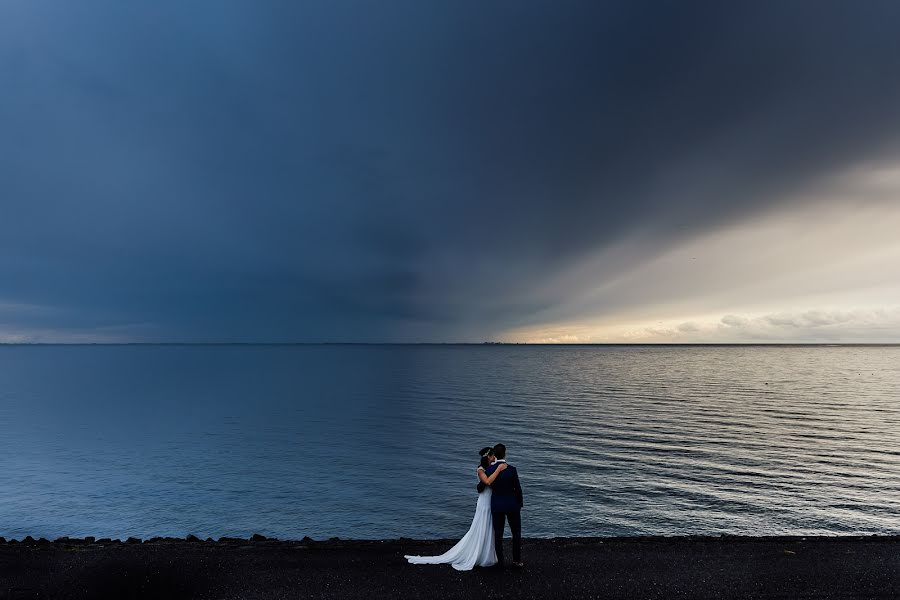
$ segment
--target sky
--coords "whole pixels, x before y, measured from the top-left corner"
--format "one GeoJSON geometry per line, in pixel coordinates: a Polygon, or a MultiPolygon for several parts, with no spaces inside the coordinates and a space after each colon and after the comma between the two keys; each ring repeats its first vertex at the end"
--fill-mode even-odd
{"type": "Polygon", "coordinates": [[[891,1],[694,2],[690,1],[422,1],[170,0],[2,0],[0,18],[0,341],[5,342],[739,342],[900,342],[900,9],[891,1]]]}

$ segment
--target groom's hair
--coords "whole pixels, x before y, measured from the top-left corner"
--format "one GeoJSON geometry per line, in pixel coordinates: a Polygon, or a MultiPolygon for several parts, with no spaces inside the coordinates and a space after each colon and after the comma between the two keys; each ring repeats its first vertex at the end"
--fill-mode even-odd
{"type": "Polygon", "coordinates": [[[500,443],[493,446],[493,452],[497,459],[505,459],[506,453],[506,448],[504,444],[500,443]]]}

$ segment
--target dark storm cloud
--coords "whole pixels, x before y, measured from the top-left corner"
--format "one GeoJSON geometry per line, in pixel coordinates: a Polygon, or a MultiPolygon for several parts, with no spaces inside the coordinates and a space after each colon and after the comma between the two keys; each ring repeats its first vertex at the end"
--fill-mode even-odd
{"type": "MultiPolygon", "coordinates": [[[[219,340],[375,340],[480,339],[531,321],[577,290],[548,290],[537,283],[636,230],[653,233],[645,252],[773,207],[770,203],[839,168],[893,155],[900,127],[900,36],[895,35],[900,6],[893,2],[692,3],[688,2],[450,2],[144,2],[16,0],[0,7],[0,330],[65,332],[113,330],[136,339],[219,340]]],[[[600,276],[613,276],[628,263],[600,265],[600,276]]]]}

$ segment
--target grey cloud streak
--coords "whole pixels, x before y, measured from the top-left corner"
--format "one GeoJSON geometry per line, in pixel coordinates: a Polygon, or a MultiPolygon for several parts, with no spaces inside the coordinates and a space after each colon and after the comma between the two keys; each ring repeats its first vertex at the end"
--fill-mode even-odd
{"type": "MultiPolygon", "coordinates": [[[[801,312],[768,314],[750,317],[735,315],[726,315],[722,317],[720,326],[714,331],[699,328],[691,332],[711,341],[764,342],[781,342],[788,336],[795,341],[808,342],[896,342],[896,332],[900,326],[900,309],[896,306],[888,309],[862,310],[810,310],[801,312]]],[[[679,337],[680,333],[666,332],[662,335],[679,337]]]]}
{"type": "Polygon", "coordinates": [[[55,311],[0,311],[0,331],[38,331],[43,339],[111,331],[125,339],[315,341],[480,340],[553,314],[590,286],[576,281],[565,287],[540,286],[572,265],[640,231],[648,241],[631,255],[595,266],[594,277],[612,279],[673,244],[779,207],[777,202],[837,169],[896,156],[900,119],[900,42],[892,29],[900,10],[893,2],[752,4],[603,2],[427,3],[160,2],[133,6],[98,0],[83,3],[10,1],[0,12],[0,209],[0,303],[55,307],[55,311]]]}

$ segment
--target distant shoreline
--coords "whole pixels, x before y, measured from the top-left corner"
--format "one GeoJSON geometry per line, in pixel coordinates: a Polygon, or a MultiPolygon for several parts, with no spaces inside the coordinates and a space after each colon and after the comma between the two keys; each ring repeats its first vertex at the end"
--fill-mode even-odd
{"type": "Polygon", "coordinates": [[[95,342],[0,342],[0,346],[20,347],[45,346],[439,346],[491,347],[495,346],[512,347],[900,347],[900,342],[854,343],[813,342],[719,343],[517,343],[495,342],[95,342]]]}

